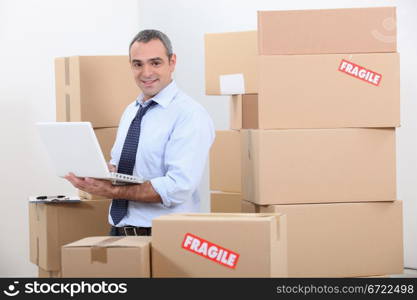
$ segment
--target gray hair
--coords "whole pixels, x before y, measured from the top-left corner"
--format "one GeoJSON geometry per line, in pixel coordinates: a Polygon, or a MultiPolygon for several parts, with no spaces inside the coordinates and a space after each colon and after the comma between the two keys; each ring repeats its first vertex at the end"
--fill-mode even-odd
{"type": "Polygon", "coordinates": [[[171,42],[167,35],[162,32],[158,30],[152,29],[146,29],[148,30],[143,30],[141,31],[134,37],[129,46],[129,56],[130,54],[130,50],[132,46],[135,42],[139,42],[146,43],[152,40],[156,39],[161,41],[164,46],[166,50],[166,54],[170,60],[173,53],[171,42]]]}

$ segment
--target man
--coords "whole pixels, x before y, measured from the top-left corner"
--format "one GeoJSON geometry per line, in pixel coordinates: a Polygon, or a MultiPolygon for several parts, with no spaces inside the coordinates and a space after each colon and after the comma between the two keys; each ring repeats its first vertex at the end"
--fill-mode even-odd
{"type": "Polygon", "coordinates": [[[146,182],[139,185],[114,186],[109,181],[77,177],[71,173],[65,177],[77,188],[93,194],[113,199],[109,214],[109,222],[112,226],[110,235],[151,235],[152,219],[161,215],[178,212],[195,212],[199,210],[200,201],[197,189],[205,167],[210,147],[214,139],[213,122],[203,107],[181,91],[172,78],[176,63],[176,56],[172,51],[171,43],[166,35],[156,30],[143,30],[136,35],[129,46],[129,56],[131,67],[136,84],[141,88],[142,94],[127,107],[121,118],[115,143],[111,152],[110,170],[145,178],[146,182]]]}

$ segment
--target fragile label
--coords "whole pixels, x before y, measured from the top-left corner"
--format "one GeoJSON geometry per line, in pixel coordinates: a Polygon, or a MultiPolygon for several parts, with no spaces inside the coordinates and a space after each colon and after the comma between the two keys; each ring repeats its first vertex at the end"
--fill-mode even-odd
{"type": "Polygon", "coordinates": [[[378,86],[382,78],[382,75],[363,67],[343,59],[340,64],[339,67],[339,71],[372,84],[376,86],[378,86]]]}
{"type": "Polygon", "coordinates": [[[196,236],[189,233],[186,233],[182,244],[182,248],[225,266],[234,269],[236,266],[239,258],[239,254],[213,243],[196,236]]]}

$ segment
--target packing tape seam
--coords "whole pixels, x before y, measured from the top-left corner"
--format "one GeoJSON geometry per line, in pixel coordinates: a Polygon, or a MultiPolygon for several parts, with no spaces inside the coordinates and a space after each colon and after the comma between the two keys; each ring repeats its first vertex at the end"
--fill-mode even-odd
{"type": "Polygon", "coordinates": [[[71,99],[70,95],[66,93],[65,96],[65,121],[68,122],[71,120],[71,99]]]}
{"type": "Polygon", "coordinates": [[[252,133],[249,129],[248,132],[248,159],[251,160],[251,155],[252,139],[252,133]]]}
{"type": "Polygon", "coordinates": [[[107,249],[106,247],[115,242],[124,238],[125,237],[110,237],[106,239],[96,243],[92,245],[90,253],[91,255],[91,262],[98,262],[107,263],[107,249]]]}
{"type": "Polygon", "coordinates": [[[36,236],[36,264],[39,265],[39,236],[36,236]]]}

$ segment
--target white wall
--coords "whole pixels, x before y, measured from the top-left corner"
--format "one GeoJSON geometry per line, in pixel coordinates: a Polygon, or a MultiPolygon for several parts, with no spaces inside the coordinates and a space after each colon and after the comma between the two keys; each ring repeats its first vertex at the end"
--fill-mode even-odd
{"type": "Polygon", "coordinates": [[[32,195],[65,193],[76,194],[75,190],[67,183],[54,175],[33,125],[37,121],[55,121],[54,57],[76,55],[128,54],[128,46],[131,39],[138,30],[138,0],[67,0],[0,0],[0,116],[1,139],[0,156],[2,169],[0,177],[3,204],[0,217],[0,276],[36,276],[37,270],[29,261],[28,221],[27,196],[32,195]]]}
{"type": "Polygon", "coordinates": [[[397,168],[398,198],[404,200],[404,227],[405,249],[405,266],[412,268],[417,269],[417,187],[416,183],[417,167],[417,141],[416,137],[417,131],[417,54],[417,1],[411,0],[402,0],[398,2],[398,32],[399,49],[401,60],[401,122],[402,126],[398,129],[397,140],[397,168]]]}
{"type": "MultiPolygon", "coordinates": [[[[397,6],[399,51],[401,55],[402,126],[398,131],[398,197],[404,201],[405,247],[405,260],[407,266],[417,268],[417,220],[415,216],[417,211],[417,190],[416,186],[417,156],[417,142],[416,137],[417,120],[415,112],[417,107],[416,102],[417,97],[416,88],[416,62],[417,36],[415,32],[417,25],[417,3],[413,0],[390,1],[354,0],[346,1],[318,0],[314,1],[308,0],[279,1],[273,0],[244,1],[226,0],[196,1],[190,0],[155,0],[151,1],[139,1],[140,28],[155,28],[164,31],[172,39],[174,50],[178,56],[176,78],[179,84],[186,92],[204,105],[213,118],[217,129],[229,129],[228,102],[228,97],[204,95],[204,42],[203,38],[205,33],[250,30],[255,30],[257,23],[256,10],[270,10],[355,7],[388,6],[397,6]]],[[[208,186],[208,172],[202,185],[202,191],[206,191],[208,186]]],[[[208,193],[203,192],[204,208],[208,208],[208,193]]]]}

